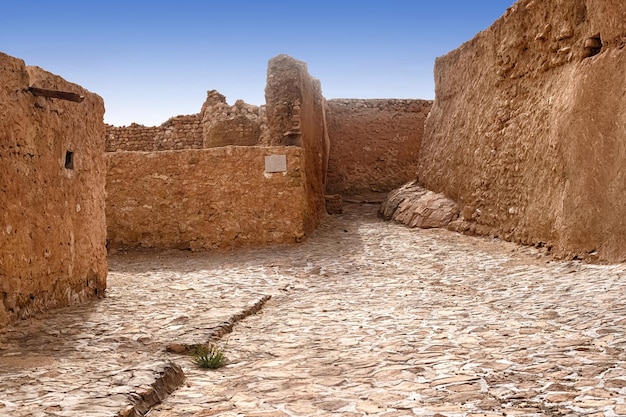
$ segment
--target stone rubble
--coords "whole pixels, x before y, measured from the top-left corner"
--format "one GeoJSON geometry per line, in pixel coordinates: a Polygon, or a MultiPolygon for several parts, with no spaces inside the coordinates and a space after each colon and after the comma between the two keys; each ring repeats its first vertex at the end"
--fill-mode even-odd
{"type": "Polygon", "coordinates": [[[186,383],[148,413],[150,417],[261,416],[432,416],[443,417],[514,416],[626,416],[626,346],[625,265],[590,265],[576,261],[554,262],[536,250],[492,239],[468,237],[440,229],[411,229],[376,218],[377,206],[346,204],[342,215],[329,216],[309,241],[299,245],[214,253],[168,252],[134,252],[111,255],[108,297],[85,306],[68,308],[17,323],[0,331],[0,416],[113,416],[130,405],[129,396],[153,383],[163,365],[173,361],[185,369],[186,383]],[[196,368],[190,358],[164,352],[167,343],[199,343],[213,328],[267,295],[272,295],[261,311],[238,323],[222,343],[229,363],[214,372],[196,368]]]}

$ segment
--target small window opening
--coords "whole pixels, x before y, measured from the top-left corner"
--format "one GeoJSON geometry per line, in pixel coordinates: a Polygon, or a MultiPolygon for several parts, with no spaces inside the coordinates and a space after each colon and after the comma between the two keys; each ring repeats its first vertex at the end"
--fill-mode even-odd
{"type": "Polygon", "coordinates": [[[74,168],[74,152],[72,151],[67,151],[65,157],[65,168],[73,170],[74,168]]]}
{"type": "Polygon", "coordinates": [[[586,39],[584,43],[584,50],[583,57],[588,58],[596,55],[600,53],[602,48],[602,40],[600,34],[596,35],[586,39]]]}

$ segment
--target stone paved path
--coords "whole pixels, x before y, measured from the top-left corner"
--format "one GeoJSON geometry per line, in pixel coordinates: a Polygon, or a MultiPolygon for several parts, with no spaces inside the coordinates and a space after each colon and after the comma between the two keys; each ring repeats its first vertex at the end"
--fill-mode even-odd
{"type": "Polygon", "coordinates": [[[149,417],[260,416],[626,416],[626,265],[584,265],[577,262],[553,262],[530,249],[500,242],[467,237],[438,230],[412,230],[376,219],[372,206],[349,206],[346,214],[330,218],[307,243],[297,246],[238,251],[224,254],[161,253],[112,255],[109,297],[86,307],[70,309],[20,323],[0,333],[0,416],[112,416],[128,402],[127,395],[154,377],[155,370],[170,359],[182,365],[187,376],[186,384],[149,412],[149,417]],[[230,364],[216,372],[197,369],[188,358],[163,352],[164,345],[173,341],[198,342],[216,325],[266,294],[273,295],[261,312],[244,320],[223,341],[230,364]]]}

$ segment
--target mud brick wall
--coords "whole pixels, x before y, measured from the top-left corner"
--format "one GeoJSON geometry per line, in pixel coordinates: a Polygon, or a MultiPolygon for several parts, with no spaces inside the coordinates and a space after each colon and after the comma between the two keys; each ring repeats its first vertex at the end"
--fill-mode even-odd
{"type": "Polygon", "coordinates": [[[103,295],[106,285],[107,268],[105,242],[105,183],[103,101],[100,97],[37,67],[26,67],[23,61],[0,53],[0,213],[0,325],[49,308],[64,306],[103,295]],[[80,103],[35,96],[27,90],[30,86],[75,92],[84,96],[84,102],[80,103]]]}
{"type": "Polygon", "coordinates": [[[388,192],[415,178],[418,155],[423,133],[424,123],[432,105],[431,100],[382,99],[335,99],[327,101],[328,133],[331,145],[328,167],[326,189],[329,194],[340,194],[345,196],[366,195],[373,192],[388,192]]]}
{"type": "Polygon", "coordinates": [[[107,206],[108,244],[110,248],[149,247],[203,250],[282,243],[293,243],[302,239],[311,214],[308,208],[304,149],[297,147],[235,147],[229,146],[210,149],[154,152],[123,152],[107,153],[107,206]],[[269,155],[286,155],[287,172],[265,173],[265,158],[269,155]]]}
{"type": "Polygon", "coordinates": [[[123,151],[154,151],[184,149],[199,149],[203,147],[203,132],[200,114],[194,115],[183,115],[171,118],[160,126],[152,127],[148,127],[137,124],[131,124],[130,126],[118,127],[106,125],[106,152],[123,151]]]}
{"type": "Polygon", "coordinates": [[[626,260],[626,140],[626,79],[624,75],[626,68],[626,2],[614,0],[521,0],[489,28],[447,55],[437,59],[435,67],[436,98],[425,128],[418,164],[418,180],[431,190],[444,193],[458,202],[462,208],[462,220],[455,226],[460,230],[481,234],[490,234],[518,242],[549,247],[557,256],[597,258],[610,261],[626,260]]]}
{"type": "Polygon", "coordinates": [[[330,145],[326,124],[326,102],[322,94],[320,81],[310,76],[306,64],[286,55],[279,55],[269,61],[265,93],[269,143],[274,146],[297,146],[305,148],[306,162],[306,182],[309,213],[317,213],[317,215],[309,217],[305,226],[305,233],[310,233],[317,227],[321,214],[324,210],[325,177],[328,165],[330,145]]]}

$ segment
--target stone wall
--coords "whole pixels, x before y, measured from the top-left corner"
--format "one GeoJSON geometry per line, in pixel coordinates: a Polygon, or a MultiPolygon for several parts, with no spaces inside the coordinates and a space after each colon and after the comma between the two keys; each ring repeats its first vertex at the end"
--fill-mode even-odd
{"type": "Polygon", "coordinates": [[[460,230],[481,234],[491,234],[522,243],[548,247],[559,257],[596,257],[602,260],[621,261],[626,259],[626,170],[626,95],[626,49],[626,3],[616,0],[521,0],[489,28],[447,55],[437,59],[435,67],[436,99],[427,122],[418,165],[418,180],[432,191],[445,193],[462,206],[462,219],[454,226],[460,230]]]}
{"type": "Polygon", "coordinates": [[[432,101],[424,100],[378,99],[336,99],[328,101],[328,132],[331,144],[326,189],[328,193],[347,196],[366,195],[373,193],[388,192],[415,178],[417,160],[423,133],[424,122],[432,105],[432,101]]]}
{"type": "Polygon", "coordinates": [[[303,238],[306,226],[317,213],[312,213],[307,203],[305,152],[301,147],[223,147],[199,150],[151,152],[118,152],[105,154],[108,166],[107,183],[107,206],[108,244],[110,248],[147,247],[189,249],[218,249],[254,245],[297,242],[303,238]],[[286,172],[265,173],[265,157],[269,155],[286,155],[286,172]]]}
{"type": "MultiPolygon", "coordinates": [[[[324,209],[324,176],[328,155],[328,137],[326,132],[324,100],[319,82],[309,75],[305,64],[288,56],[280,56],[270,61],[268,71],[267,106],[252,106],[238,100],[232,107],[226,103],[225,97],[216,91],[209,91],[201,111],[195,118],[201,131],[199,143],[194,132],[194,147],[202,149],[166,150],[155,146],[150,138],[159,128],[135,127],[144,130],[144,138],[138,141],[130,140],[129,128],[113,128],[109,130],[109,143],[113,143],[114,135],[118,134],[124,145],[109,146],[119,151],[107,153],[107,212],[108,244],[110,248],[149,247],[160,248],[213,249],[300,241],[317,226],[324,209]],[[287,172],[265,172],[265,157],[271,155],[286,155],[287,172]],[[120,149],[142,148],[146,143],[148,152],[124,151],[120,149]]],[[[172,135],[182,136],[184,132],[180,130],[172,135]]]]}
{"type": "MultiPolygon", "coordinates": [[[[306,161],[307,195],[310,213],[322,213],[324,209],[325,179],[328,163],[330,145],[326,125],[326,103],[322,94],[320,81],[310,76],[306,64],[286,55],[280,55],[270,60],[268,67],[266,88],[265,90],[269,143],[274,146],[298,146],[305,149],[306,161]]],[[[305,225],[305,233],[309,233],[316,228],[319,222],[319,216],[309,217],[310,222],[305,225]]]]}
{"type": "Polygon", "coordinates": [[[224,96],[213,89],[207,93],[207,98],[202,107],[201,114],[203,130],[203,147],[208,148],[224,146],[254,146],[268,143],[267,136],[267,127],[265,115],[265,106],[256,106],[247,104],[241,100],[237,100],[233,106],[228,105],[224,96]]]}
{"type": "Polygon", "coordinates": [[[182,115],[171,118],[160,126],[149,127],[133,123],[129,126],[119,127],[106,125],[106,152],[121,151],[155,151],[185,149],[199,149],[203,147],[203,131],[200,114],[193,115],[182,115]]]}
{"type": "Polygon", "coordinates": [[[125,151],[156,151],[190,149],[199,149],[232,145],[237,146],[254,146],[267,143],[267,128],[265,118],[265,107],[246,104],[242,100],[238,100],[233,106],[228,105],[225,97],[215,90],[207,91],[207,98],[202,107],[201,112],[193,115],[183,115],[174,117],[159,126],[150,127],[133,123],[129,126],[118,127],[106,125],[106,152],[125,151]]]}
{"type": "Polygon", "coordinates": [[[42,310],[71,304],[102,295],[105,289],[107,271],[105,241],[104,193],[105,187],[103,100],[98,96],[36,67],[26,67],[23,61],[0,53],[0,182],[0,325],[19,318],[24,318],[42,310]],[[85,97],[80,103],[32,95],[28,86],[75,92],[85,97]]]}

